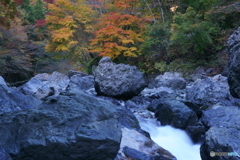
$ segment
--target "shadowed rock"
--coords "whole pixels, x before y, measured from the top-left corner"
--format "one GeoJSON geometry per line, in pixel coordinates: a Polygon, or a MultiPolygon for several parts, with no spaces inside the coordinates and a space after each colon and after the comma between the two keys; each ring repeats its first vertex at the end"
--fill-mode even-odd
{"type": "Polygon", "coordinates": [[[8,153],[6,152],[4,148],[2,148],[1,144],[0,146],[0,159],[3,160],[12,160],[12,159],[8,153]]]}
{"type": "Polygon", "coordinates": [[[56,97],[49,97],[45,103],[34,109],[24,110],[9,114],[7,113],[1,115],[0,124],[0,142],[8,153],[12,156],[13,160],[17,160],[21,159],[28,160],[32,159],[37,160],[75,160],[79,159],[90,160],[111,160],[115,158],[119,148],[121,136],[121,130],[118,124],[117,110],[115,105],[109,102],[98,99],[83,93],[74,94],[70,93],[66,93],[65,95],[60,95],[56,97]]]}
{"type": "Polygon", "coordinates": [[[27,95],[25,95],[15,89],[11,88],[8,87],[4,85],[0,85],[0,114],[7,112],[10,112],[19,111],[23,109],[28,109],[36,107],[40,104],[41,104],[41,101],[31,96],[27,95]]]}
{"type": "Polygon", "coordinates": [[[149,105],[148,109],[154,112],[157,119],[157,120],[161,122],[161,125],[170,125],[177,128],[185,129],[187,126],[196,124],[198,120],[196,113],[190,109],[183,103],[173,100],[167,100],[159,99],[154,101],[149,105]]]}
{"type": "Polygon", "coordinates": [[[240,98],[240,61],[240,27],[229,37],[228,41],[229,59],[228,67],[229,69],[228,77],[228,81],[230,88],[230,92],[232,96],[236,98],[240,98]]]}
{"type": "Polygon", "coordinates": [[[131,130],[126,128],[122,128],[122,132],[123,136],[121,141],[121,145],[120,152],[123,152],[126,157],[136,160],[138,159],[145,160],[176,160],[176,159],[170,152],[159,146],[149,138],[138,132],[134,130],[131,130]]]}
{"type": "Polygon", "coordinates": [[[210,153],[211,151],[216,152],[229,152],[240,153],[240,137],[239,139],[240,131],[240,111],[239,107],[231,106],[226,107],[226,106],[222,107],[210,109],[204,112],[202,119],[204,125],[210,128],[207,132],[205,138],[200,150],[201,150],[201,155],[202,159],[227,160],[225,159],[232,160],[239,160],[239,156],[220,156],[210,157],[210,153]]]}

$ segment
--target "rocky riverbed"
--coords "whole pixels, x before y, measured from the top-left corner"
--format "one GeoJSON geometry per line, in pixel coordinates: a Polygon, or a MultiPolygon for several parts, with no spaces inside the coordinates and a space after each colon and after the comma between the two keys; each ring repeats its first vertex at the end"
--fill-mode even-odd
{"type": "Polygon", "coordinates": [[[151,80],[146,80],[141,72],[134,66],[113,63],[110,58],[106,57],[101,60],[92,75],[70,70],[68,75],[57,72],[50,74],[45,73],[37,75],[18,88],[8,87],[3,78],[0,76],[0,159],[5,160],[86,160],[125,160],[130,159],[135,160],[139,159],[144,160],[176,160],[175,155],[154,142],[147,131],[142,130],[136,117],[146,119],[156,118],[162,126],[169,125],[186,131],[194,143],[202,143],[200,152],[202,160],[223,160],[228,159],[235,160],[239,159],[240,150],[239,125],[240,106],[238,85],[240,86],[238,65],[236,60],[240,53],[239,48],[240,42],[239,29],[229,38],[230,63],[229,76],[216,75],[212,77],[207,77],[204,71],[189,77],[182,77],[180,73],[165,73],[151,80]],[[234,156],[218,155],[222,153],[235,153],[234,156]]]}

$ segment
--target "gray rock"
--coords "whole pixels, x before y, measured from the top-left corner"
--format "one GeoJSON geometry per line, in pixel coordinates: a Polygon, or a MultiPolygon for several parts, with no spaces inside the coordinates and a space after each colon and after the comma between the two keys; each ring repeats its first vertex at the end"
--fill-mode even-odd
{"type": "Polygon", "coordinates": [[[0,146],[0,159],[3,160],[12,160],[12,159],[8,153],[6,152],[4,148],[2,148],[1,144],[0,146]]]}
{"type": "Polygon", "coordinates": [[[239,154],[240,152],[240,141],[239,134],[240,136],[239,129],[233,128],[227,128],[211,127],[206,134],[206,137],[204,143],[202,144],[200,149],[201,157],[204,160],[212,160],[210,159],[219,160],[239,160],[240,158],[239,154]],[[211,154],[209,153],[214,152],[212,156],[209,155],[211,154]],[[218,154],[225,154],[223,155],[216,155],[218,154]]]}
{"type": "Polygon", "coordinates": [[[228,41],[229,59],[228,67],[229,69],[228,77],[228,81],[230,88],[230,92],[232,96],[236,98],[240,98],[240,61],[240,27],[229,37],[228,41]]]}
{"type": "MultiPolygon", "coordinates": [[[[203,113],[202,122],[203,120],[204,125],[210,128],[207,132],[203,143],[201,147],[201,155],[202,159],[211,159],[210,154],[211,151],[216,152],[229,152],[240,153],[240,137],[239,139],[240,131],[240,111],[239,107],[233,106],[223,107],[225,106],[220,106],[217,108],[213,108],[208,110],[203,113]]],[[[232,160],[239,160],[240,156],[215,156],[214,159],[219,160],[223,160],[227,159],[232,160]]]]}
{"type": "Polygon", "coordinates": [[[211,127],[231,127],[240,129],[240,119],[239,114],[240,116],[240,111],[239,107],[233,106],[229,106],[227,107],[223,106],[219,106],[219,107],[215,109],[216,108],[208,109],[207,111],[203,112],[202,123],[203,121],[204,125],[210,128],[211,127]]]}
{"type": "Polygon", "coordinates": [[[112,61],[110,57],[104,57],[99,61],[98,66],[99,64],[108,63],[112,63],[112,61]]]}
{"type": "Polygon", "coordinates": [[[23,86],[19,87],[22,92],[27,95],[29,95],[35,97],[39,99],[43,99],[49,96],[54,94],[54,90],[52,89],[47,85],[46,84],[46,80],[45,82],[35,78],[33,78],[25,84],[23,86]]]}
{"type": "Polygon", "coordinates": [[[166,87],[160,87],[152,89],[146,88],[142,91],[140,95],[146,97],[160,99],[158,98],[163,98],[174,99],[178,96],[177,95],[176,91],[170,88],[166,87]]]}
{"type": "Polygon", "coordinates": [[[94,76],[91,75],[87,76],[83,76],[79,74],[75,74],[77,75],[73,75],[70,79],[69,87],[70,85],[70,88],[72,83],[77,85],[77,88],[74,89],[87,91],[94,88],[94,76]]]}
{"type": "Polygon", "coordinates": [[[153,99],[152,99],[148,97],[138,96],[136,96],[132,98],[131,101],[138,105],[147,106],[148,106],[153,99]]]}
{"type": "Polygon", "coordinates": [[[202,115],[201,105],[186,101],[184,102],[183,103],[187,106],[189,106],[187,107],[194,111],[199,119],[203,116],[202,115]]]}
{"type": "Polygon", "coordinates": [[[158,151],[156,151],[151,154],[147,154],[143,152],[141,152],[135,149],[131,148],[127,146],[125,147],[124,147],[123,151],[126,156],[131,159],[142,160],[177,160],[176,158],[172,156],[173,157],[165,157],[158,153],[156,152],[158,151]]]}
{"type": "Polygon", "coordinates": [[[166,87],[171,88],[177,90],[185,89],[186,87],[186,80],[183,78],[182,77],[180,73],[174,72],[165,72],[164,75],[160,75],[155,78],[155,88],[162,87],[166,87]]]}
{"type": "Polygon", "coordinates": [[[0,76],[0,85],[2,85],[7,86],[7,85],[4,79],[0,76]]]}
{"type": "Polygon", "coordinates": [[[186,84],[186,80],[182,77],[180,73],[174,72],[166,72],[162,75],[157,76],[154,80],[149,82],[148,88],[146,88],[141,92],[141,96],[149,97],[155,99],[163,98],[175,100],[184,101],[185,100],[186,92],[185,94],[186,84]]]}
{"type": "Polygon", "coordinates": [[[198,67],[194,70],[193,75],[192,73],[189,77],[191,81],[197,81],[195,80],[206,78],[206,72],[204,71],[204,67],[200,66],[198,67]]]}
{"type": "Polygon", "coordinates": [[[135,116],[138,115],[145,118],[154,118],[154,114],[153,112],[149,112],[147,109],[147,108],[150,103],[149,101],[147,104],[138,104],[135,102],[131,100],[128,100],[127,102],[126,100],[125,107],[132,111],[135,115],[135,116]]]}
{"type": "Polygon", "coordinates": [[[221,74],[222,76],[227,77],[228,77],[229,72],[227,71],[223,71],[221,74]]]}
{"type": "Polygon", "coordinates": [[[118,120],[116,106],[111,103],[83,93],[74,94],[66,93],[65,94],[48,98],[45,103],[34,109],[24,110],[10,114],[6,113],[1,115],[0,124],[0,142],[7,152],[12,156],[13,160],[25,159],[44,160],[75,160],[79,159],[90,160],[111,160],[115,158],[119,149],[121,137],[121,130],[118,124],[118,120]]]}
{"type": "Polygon", "coordinates": [[[129,99],[134,96],[139,94],[143,89],[146,85],[146,83],[143,77],[143,74],[134,66],[127,65],[123,64],[116,64],[112,62],[111,61],[109,57],[103,57],[105,58],[101,59],[97,67],[94,72],[95,82],[95,86],[96,92],[100,95],[111,96],[109,97],[124,98],[129,99]]]}
{"type": "MultiPolygon", "coordinates": [[[[128,107],[129,102],[131,102],[129,99],[125,104],[125,102],[121,100],[117,100],[113,98],[110,97],[98,96],[97,97],[102,99],[105,100],[109,101],[117,106],[117,115],[119,118],[118,117],[119,126],[121,126],[121,128],[126,128],[135,130],[139,132],[139,133],[143,133],[144,135],[148,136],[150,135],[142,130],[141,129],[138,121],[134,114],[134,112],[130,109],[128,107]]],[[[146,111],[146,108],[145,109],[146,111]]]]}
{"type": "Polygon", "coordinates": [[[211,74],[214,70],[214,68],[209,68],[206,70],[206,74],[211,74]]]}
{"type": "Polygon", "coordinates": [[[68,76],[58,72],[53,72],[53,74],[49,75],[45,73],[36,75],[36,76],[31,79],[27,83],[20,87],[19,86],[19,90],[23,92],[25,94],[33,96],[39,99],[43,99],[49,96],[54,95],[59,95],[60,92],[65,91],[68,85],[70,80],[69,80],[68,76]]]}
{"type": "Polygon", "coordinates": [[[205,134],[207,130],[207,128],[203,125],[201,121],[200,120],[197,124],[193,125],[187,126],[186,131],[193,141],[195,143],[201,143],[203,142],[205,138],[205,134]]]}
{"type": "Polygon", "coordinates": [[[227,78],[220,75],[217,75],[212,78],[209,77],[205,79],[199,79],[195,81],[192,85],[193,86],[189,86],[186,91],[186,100],[196,104],[199,104],[207,107],[212,106],[216,104],[223,105],[228,105],[232,103],[231,100],[231,96],[228,90],[229,89],[227,81],[227,78]]]}
{"type": "Polygon", "coordinates": [[[159,146],[149,138],[138,132],[134,130],[131,130],[126,128],[122,128],[122,137],[120,149],[120,153],[124,153],[124,155],[128,158],[134,159],[137,160],[176,160],[176,158],[168,151],[159,146]]]}
{"type": "Polygon", "coordinates": [[[140,126],[138,121],[134,115],[131,111],[123,107],[118,107],[117,111],[119,112],[117,114],[119,118],[118,121],[119,121],[119,125],[123,128],[133,129],[139,131],[141,130],[140,126]]]}
{"type": "Polygon", "coordinates": [[[72,70],[69,70],[68,75],[69,79],[70,78],[75,75],[78,75],[82,77],[86,76],[90,76],[86,73],[72,70]]]}
{"type": "Polygon", "coordinates": [[[11,112],[18,111],[24,109],[28,109],[36,107],[40,104],[41,104],[41,101],[33,97],[26,95],[23,94],[17,90],[12,88],[10,88],[4,85],[0,85],[0,114],[7,112],[11,112]]]}
{"type": "Polygon", "coordinates": [[[157,120],[161,122],[161,125],[170,125],[174,127],[184,129],[188,126],[191,125],[195,125],[198,121],[198,119],[195,113],[195,112],[188,108],[185,104],[178,101],[172,100],[164,100],[161,99],[154,101],[150,104],[148,109],[151,111],[155,112],[155,116],[157,119],[157,120]]]}

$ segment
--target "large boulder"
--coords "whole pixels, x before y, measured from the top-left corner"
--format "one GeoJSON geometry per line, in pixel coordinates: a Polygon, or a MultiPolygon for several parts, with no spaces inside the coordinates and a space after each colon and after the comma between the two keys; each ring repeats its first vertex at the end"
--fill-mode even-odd
{"type": "Polygon", "coordinates": [[[231,99],[233,99],[228,90],[229,88],[227,81],[227,78],[220,75],[216,75],[216,76],[203,79],[199,79],[194,82],[190,87],[189,85],[186,91],[186,97],[187,101],[192,102],[192,103],[201,105],[204,107],[209,107],[217,104],[220,105],[231,105],[232,103],[231,99]]]}
{"type": "Polygon", "coordinates": [[[223,106],[217,106],[219,107],[214,107],[203,112],[202,123],[203,121],[204,125],[210,128],[211,127],[217,126],[218,127],[239,127],[240,125],[240,116],[239,118],[240,112],[240,108],[235,106],[227,106],[229,107],[223,106]]]}
{"type": "Polygon", "coordinates": [[[148,87],[151,88],[166,87],[178,90],[181,90],[186,88],[186,81],[182,76],[180,73],[174,72],[166,72],[162,75],[160,75],[155,78],[155,81],[151,81],[153,82],[149,84],[148,87]]]}
{"type": "Polygon", "coordinates": [[[6,113],[1,115],[0,124],[0,142],[5,149],[11,156],[13,160],[25,159],[44,160],[75,160],[79,159],[90,160],[111,160],[115,158],[119,149],[121,137],[121,129],[118,124],[117,107],[111,103],[83,93],[73,94],[75,93],[62,93],[62,95],[49,97],[45,102],[36,108],[15,112],[10,114],[6,113]]]}
{"type": "Polygon", "coordinates": [[[70,81],[67,75],[58,72],[54,72],[50,75],[46,73],[40,74],[39,74],[30,79],[27,83],[20,87],[19,86],[19,90],[25,94],[33,96],[39,99],[43,99],[49,96],[54,95],[58,95],[63,91],[65,91],[70,81]]]}
{"type": "Polygon", "coordinates": [[[201,155],[202,159],[207,159],[226,160],[224,159],[238,160],[240,156],[217,156],[217,153],[222,152],[226,152],[230,153],[231,152],[240,154],[240,141],[239,137],[240,133],[240,116],[239,118],[240,112],[240,108],[238,107],[233,106],[225,107],[221,106],[223,107],[213,108],[208,110],[204,112],[202,119],[204,125],[210,128],[207,132],[203,143],[201,147],[201,155]],[[210,152],[213,151],[212,156],[215,156],[214,157],[210,157],[210,152]]]}
{"type": "MultiPolygon", "coordinates": [[[[109,101],[117,106],[117,116],[119,117],[118,119],[118,123],[121,128],[126,128],[135,130],[142,134],[143,134],[148,137],[150,137],[149,133],[141,129],[138,119],[136,117],[134,110],[131,109],[133,108],[129,108],[129,103],[136,105],[135,103],[132,103],[131,102],[131,100],[129,100],[126,102],[125,102],[122,100],[117,100],[111,97],[99,96],[96,97],[109,101]]],[[[143,110],[147,112],[150,112],[146,110],[146,107],[141,107],[141,112],[140,110],[141,114],[143,110]]],[[[136,110],[140,111],[139,106],[139,104],[136,110]]]]}
{"type": "Polygon", "coordinates": [[[139,94],[146,86],[146,81],[145,81],[142,73],[134,66],[127,65],[123,64],[117,64],[113,63],[109,57],[103,57],[99,62],[99,63],[94,72],[95,82],[95,88],[98,94],[112,97],[129,99],[134,96],[139,94]]]}
{"type": "Polygon", "coordinates": [[[183,101],[185,98],[186,92],[185,94],[186,84],[187,84],[185,79],[184,79],[180,73],[174,72],[166,72],[162,75],[157,76],[153,81],[152,79],[149,83],[148,88],[146,88],[141,92],[141,96],[149,97],[152,98],[156,99],[163,98],[175,100],[174,99],[181,101],[183,101]]]}
{"type": "Polygon", "coordinates": [[[229,59],[228,67],[229,67],[228,81],[230,88],[230,92],[234,98],[240,98],[240,61],[240,26],[230,37],[228,40],[229,59]]]}
{"type": "Polygon", "coordinates": [[[41,102],[40,100],[28,95],[25,95],[20,92],[16,89],[7,87],[6,85],[0,85],[0,114],[7,112],[11,112],[18,111],[24,109],[28,109],[36,107],[40,104],[41,104],[41,102]]]}
{"type": "Polygon", "coordinates": [[[168,151],[159,146],[153,141],[149,138],[140,133],[135,130],[128,129],[126,128],[122,128],[122,137],[120,149],[120,153],[122,153],[127,159],[131,158],[130,159],[138,160],[136,159],[143,160],[176,160],[176,158],[168,151]]]}
{"type": "Polygon", "coordinates": [[[239,130],[240,129],[232,128],[227,128],[211,127],[206,134],[205,140],[201,146],[200,151],[202,160],[206,160],[204,159],[209,160],[213,159],[216,160],[239,160],[240,147],[239,130]]]}
{"type": "Polygon", "coordinates": [[[198,122],[198,118],[195,112],[187,107],[184,103],[178,101],[172,100],[167,100],[159,99],[154,101],[149,105],[148,109],[153,112],[155,113],[155,118],[156,116],[157,120],[161,122],[161,125],[170,125],[174,127],[184,129],[188,126],[190,125],[194,125],[198,122]]]}

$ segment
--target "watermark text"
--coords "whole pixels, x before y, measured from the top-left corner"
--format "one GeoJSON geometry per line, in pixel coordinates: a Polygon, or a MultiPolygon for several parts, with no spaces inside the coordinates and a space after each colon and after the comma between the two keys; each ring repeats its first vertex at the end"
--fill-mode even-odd
{"type": "Polygon", "coordinates": [[[234,152],[217,152],[211,151],[210,154],[211,157],[220,156],[239,156],[240,157],[238,153],[234,152]]]}

